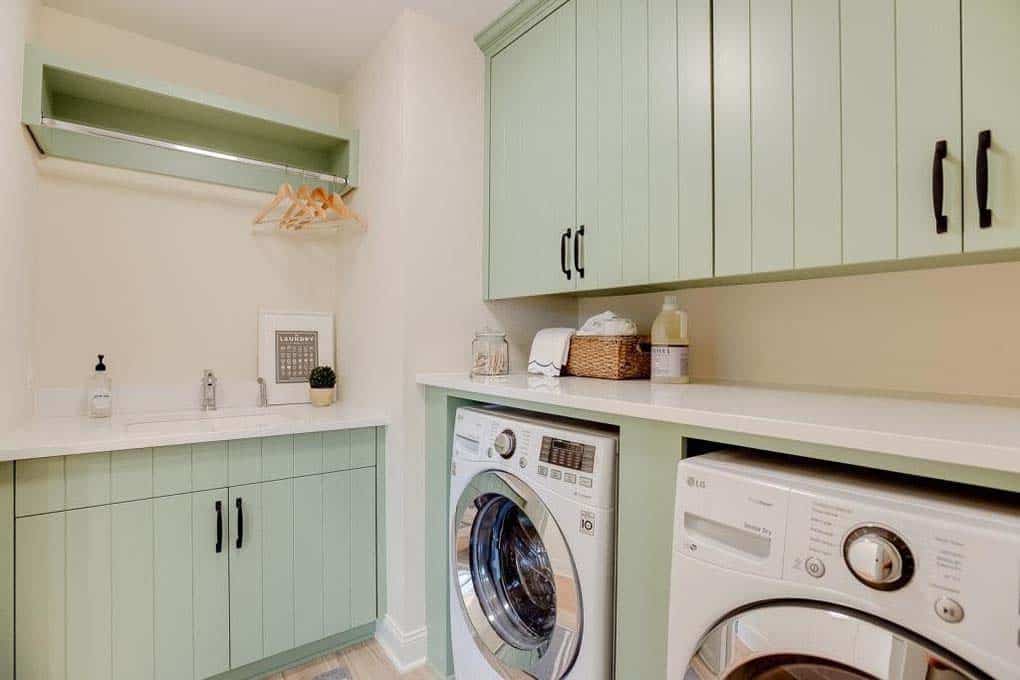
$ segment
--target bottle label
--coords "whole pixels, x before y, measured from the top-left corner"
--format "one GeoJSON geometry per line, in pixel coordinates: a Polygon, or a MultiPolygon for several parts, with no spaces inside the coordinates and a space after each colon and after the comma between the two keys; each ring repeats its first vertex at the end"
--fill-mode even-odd
{"type": "Polygon", "coordinates": [[[671,345],[654,345],[651,351],[651,373],[653,378],[679,378],[688,376],[689,364],[689,346],[671,345]]]}

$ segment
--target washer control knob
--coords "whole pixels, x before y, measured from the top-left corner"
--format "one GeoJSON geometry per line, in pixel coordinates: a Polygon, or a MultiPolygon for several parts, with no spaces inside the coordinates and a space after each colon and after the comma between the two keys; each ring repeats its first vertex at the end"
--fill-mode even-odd
{"type": "Polygon", "coordinates": [[[506,429],[499,433],[494,440],[493,447],[496,452],[504,459],[508,459],[512,457],[516,447],[516,436],[512,430],[506,429]]]}
{"type": "Polygon", "coordinates": [[[870,526],[862,526],[851,532],[845,540],[843,550],[846,563],[853,575],[864,584],[874,589],[887,591],[896,590],[904,586],[912,578],[914,570],[914,560],[911,551],[902,538],[884,527],[870,526]]]}
{"type": "Polygon", "coordinates": [[[820,578],[824,575],[826,570],[824,562],[817,557],[811,556],[806,559],[804,564],[805,570],[809,575],[815,578],[820,578]]]}
{"type": "Polygon", "coordinates": [[[938,616],[944,621],[951,623],[958,623],[964,619],[964,611],[962,606],[955,600],[946,596],[944,596],[937,599],[935,603],[935,610],[938,616]]]}

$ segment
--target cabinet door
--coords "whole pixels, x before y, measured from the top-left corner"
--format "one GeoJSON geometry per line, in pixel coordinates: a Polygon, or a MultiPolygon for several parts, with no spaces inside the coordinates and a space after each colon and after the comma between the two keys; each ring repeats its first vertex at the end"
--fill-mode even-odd
{"type": "MultiPolygon", "coordinates": [[[[567,278],[561,268],[561,234],[576,232],[576,57],[576,0],[567,3],[489,60],[489,229],[488,236],[489,298],[503,298],[574,290],[578,277],[567,278]]],[[[568,265],[572,255],[572,241],[563,241],[568,265]]]]}
{"type": "MultiPolygon", "coordinates": [[[[896,16],[898,223],[898,258],[908,258],[961,253],[963,228],[961,156],[960,0],[896,0],[896,16]],[[938,188],[942,191],[941,213],[933,202],[938,188]],[[945,158],[935,162],[937,146],[945,151],[945,158]],[[942,172],[941,182],[936,175],[936,167],[942,172]],[[946,218],[940,222],[937,218],[938,214],[946,218]]],[[[1013,42],[1018,39],[1014,25],[1013,42]]]]}
{"type": "Polygon", "coordinates": [[[1020,40],[1017,29],[1020,24],[1020,4],[1015,0],[963,0],[963,99],[965,228],[964,245],[968,252],[1020,247],[1020,90],[1015,83],[1020,69],[1020,40]],[[978,189],[978,169],[985,162],[987,170],[986,220],[982,223],[978,189]],[[989,131],[989,146],[985,152],[980,147],[981,132],[989,131]]]}
{"type": "Polygon", "coordinates": [[[65,649],[66,613],[65,564],[66,512],[18,518],[15,524],[15,624],[16,636],[15,663],[19,677],[41,680],[63,680],[67,678],[65,649]]]}

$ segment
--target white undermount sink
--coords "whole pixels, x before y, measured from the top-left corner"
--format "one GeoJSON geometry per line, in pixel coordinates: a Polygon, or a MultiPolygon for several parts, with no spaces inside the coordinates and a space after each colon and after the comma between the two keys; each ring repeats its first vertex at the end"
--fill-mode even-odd
{"type": "Polygon", "coordinates": [[[290,420],[284,415],[271,413],[254,415],[207,415],[200,417],[172,418],[156,419],[130,423],[125,426],[127,432],[135,434],[167,434],[191,432],[232,432],[248,430],[256,430],[285,424],[290,420]]]}

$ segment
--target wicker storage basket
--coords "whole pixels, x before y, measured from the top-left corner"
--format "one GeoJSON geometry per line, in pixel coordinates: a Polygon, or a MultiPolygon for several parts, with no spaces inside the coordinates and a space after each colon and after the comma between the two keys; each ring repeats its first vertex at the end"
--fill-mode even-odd
{"type": "Polygon", "coordinates": [[[568,375],[619,380],[626,379],[646,379],[650,377],[650,350],[647,337],[631,336],[574,336],[571,340],[571,344],[565,371],[568,375]]]}

